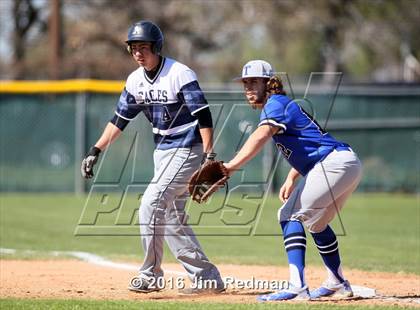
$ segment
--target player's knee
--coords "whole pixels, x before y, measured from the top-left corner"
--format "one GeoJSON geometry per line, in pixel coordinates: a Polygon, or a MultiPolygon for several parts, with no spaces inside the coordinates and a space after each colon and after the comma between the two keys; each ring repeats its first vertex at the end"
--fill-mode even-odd
{"type": "Polygon", "coordinates": [[[147,188],[143,195],[141,199],[141,207],[146,206],[152,205],[159,197],[159,188],[155,187],[157,186],[153,184],[150,184],[147,188]]]}
{"type": "Polygon", "coordinates": [[[277,218],[279,223],[281,223],[281,210],[280,208],[277,212],[277,218]]]}
{"type": "Polygon", "coordinates": [[[288,221],[290,220],[292,215],[290,211],[286,208],[283,207],[278,210],[277,215],[278,223],[280,224],[281,222],[288,221]]]}
{"type": "Polygon", "coordinates": [[[197,260],[204,261],[208,260],[204,253],[198,249],[190,247],[186,247],[188,248],[181,248],[177,250],[176,258],[179,260],[184,261],[195,261],[197,260]]]}
{"type": "Polygon", "coordinates": [[[165,191],[164,190],[160,190],[156,189],[158,190],[151,191],[146,194],[142,197],[141,203],[141,207],[139,208],[148,208],[152,207],[153,209],[158,208],[166,208],[174,199],[174,197],[169,194],[165,193],[165,191]]]}
{"type": "Polygon", "coordinates": [[[184,211],[181,211],[177,212],[167,212],[166,217],[166,221],[168,225],[186,225],[188,222],[189,217],[187,213],[184,211]]]}
{"type": "Polygon", "coordinates": [[[310,222],[306,224],[305,225],[310,233],[317,233],[321,232],[325,230],[328,224],[322,221],[323,222],[317,221],[319,222],[310,222]]]}

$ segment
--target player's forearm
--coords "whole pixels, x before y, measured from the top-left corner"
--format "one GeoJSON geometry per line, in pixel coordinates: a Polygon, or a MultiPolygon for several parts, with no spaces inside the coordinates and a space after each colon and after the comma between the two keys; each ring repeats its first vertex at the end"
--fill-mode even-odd
{"type": "Polygon", "coordinates": [[[121,135],[122,131],[112,123],[108,123],[98,141],[96,142],[95,147],[99,148],[102,151],[109,145],[111,144],[121,135]]]}
{"type": "Polygon", "coordinates": [[[229,170],[237,170],[258,154],[264,146],[264,144],[272,137],[271,133],[269,129],[263,127],[267,126],[261,126],[252,134],[238,153],[232,160],[225,165],[229,170]]]}
{"type": "Polygon", "coordinates": [[[292,168],[291,168],[287,176],[287,179],[289,179],[294,182],[300,175],[300,174],[296,169],[292,168]]]}
{"type": "Polygon", "coordinates": [[[203,144],[203,152],[208,153],[212,153],[213,151],[213,128],[200,128],[200,134],[202,138],[203,144]]]}

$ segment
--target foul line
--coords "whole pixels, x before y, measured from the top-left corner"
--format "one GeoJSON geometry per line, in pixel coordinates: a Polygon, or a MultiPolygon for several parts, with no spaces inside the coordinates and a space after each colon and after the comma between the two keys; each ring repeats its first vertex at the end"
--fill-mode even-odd
{"type": "MultiPolygon", "coordinates": [[[[74,257],[91,264],[118,269],[138,271],[139,267],[133,264],[119,263],[113,262],[102,257],[91,253],[79,251],[52,251],[47,253],[53,256],[70,256],[74,257]]],[[[0,248],[0,254],[14,254],[18,252],[17,250],[14,249],[0,248]]],[[[172,274],[186,276],[188,275],[186,273],[170,270],[165,270],[165,272],[172,274]]],[[[32,255],[40,252],[29,250],[24,250],[20,251],[23,254],[27,254],[32,255]]]]}

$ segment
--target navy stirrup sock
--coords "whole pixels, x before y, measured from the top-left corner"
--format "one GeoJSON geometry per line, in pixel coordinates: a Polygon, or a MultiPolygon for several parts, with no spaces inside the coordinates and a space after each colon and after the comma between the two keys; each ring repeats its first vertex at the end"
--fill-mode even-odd
{"type": "Polygon", "coordinates": [[[345,280],[342,274],[341,267],[340,268],[341,262],[338,247],[338,241],[334,232],[329,225],[325,230],[319,233],[311,233],[320,254],[328,271],[329,276],[329,280],[340,283],[345,280]]]}

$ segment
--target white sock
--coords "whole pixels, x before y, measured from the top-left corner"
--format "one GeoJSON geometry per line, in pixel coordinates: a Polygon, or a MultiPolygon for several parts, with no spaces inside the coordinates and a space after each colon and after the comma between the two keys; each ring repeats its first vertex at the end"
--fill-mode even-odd
{"type": "Polygon", "coordinates": [[[298,269],[295,265],[289,263],[290,277],[289,283],[294,286],[300,288],[305,286],[304,272],[304,268],[301,276],[298,269]]]}
{"type": "MultiPolygon", "coordinates": [[[[336,284],[340,284],[341,282],[327,266],[326,268],[328,277],[327,280],[329,283],[336,284]]],[[[345,279],[342,272],[341,265],[340,265],[337,271],[340,277],[345,280],[345,279]]]]}

